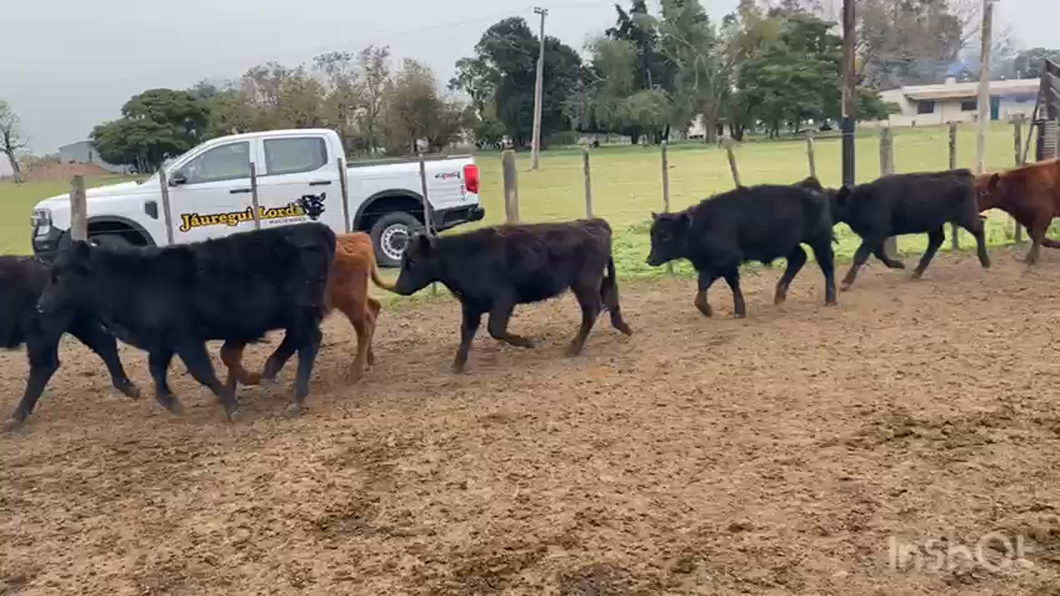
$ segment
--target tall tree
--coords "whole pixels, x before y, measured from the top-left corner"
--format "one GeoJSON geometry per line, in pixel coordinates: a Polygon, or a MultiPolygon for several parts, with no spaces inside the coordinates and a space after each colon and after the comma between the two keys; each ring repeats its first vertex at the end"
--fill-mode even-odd
{"type": "Polygon", "coordinates": [[[95,147],[103,159],[112,163],[132,165],[143,171],[155,169],[168,157],[180,154],[195,146],[205,138],[210,114],[205,102],[188,91],[165,89],[152,89],[134,96],[121,107],[122,118],[95,127],[91,135],[95,147]]]}
{"type": "Polygon", "coordinates": [[[20,126],[20,120],[7,101],[0,99],[0,149],[6,156],[10,165],[15,182],[22,182],[22,175],[19,160],[19,154],[26,147],[28,142],[23,136],[20,126]]]}
{"type": "MultiPolygon", "coordinates": [[[[488,28],[475,47],[475,57],[461,59],[457,64],[458,73],[451,83],[451,87],[467,92],[480,107],[485,105],[485,98],[492,98],[499,119],[516,145],[526,147],[532,137],[534,97],[539,42],[523,18],[513,17],[501,21],[488,28]]],[[[544,83],[542,109],[542,137],[569,127],[569,113],[566,107],[576,91],[581,77],[581,59],[575,51],[555,38],[545,36],[544,83]]]]}
{"type": "Polygon", "coordinates": [[[675,68],[673,125],[683,128],[688,126],[695,114],[702,116],[708,143],[715,140],[721,111],[731,91],[731,80],[735,59],[730,47],[725,43],[698,0],[661,0],[661,11],[658,28],[662,51],[675,68]]]}

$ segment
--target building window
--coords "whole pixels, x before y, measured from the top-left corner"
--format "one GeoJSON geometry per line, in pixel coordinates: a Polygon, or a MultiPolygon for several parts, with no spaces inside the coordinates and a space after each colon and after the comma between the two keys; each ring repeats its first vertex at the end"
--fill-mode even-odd
{"type": "Polygon", "coordinates": [[[977,99],[972,99],[970,100],[962,100],[960,106],[962,112],[977,111],[977,99]]]}
{"type": "Polygon", "coordinates": [[[918,104],[918,114],[930,114],[934,113],[935,103],[934,101],[920,101],[918,104]]]}

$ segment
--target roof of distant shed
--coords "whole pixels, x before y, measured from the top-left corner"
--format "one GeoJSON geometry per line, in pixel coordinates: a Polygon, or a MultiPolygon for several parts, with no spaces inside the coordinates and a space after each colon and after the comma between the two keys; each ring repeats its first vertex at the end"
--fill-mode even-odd
{"type": "MultiPolygon", "coordinates": [[[[978,82],[952,83],[944,84],[903,87],[902,91],[905,96],[914,101],[976,98],[978,94],[978,82]]],[[[1035,95],[1039,92],[1040,80],[1036,79],[1021,79],[998,81],[991,81],[989,85],[989,95],[1035,95]]]]}

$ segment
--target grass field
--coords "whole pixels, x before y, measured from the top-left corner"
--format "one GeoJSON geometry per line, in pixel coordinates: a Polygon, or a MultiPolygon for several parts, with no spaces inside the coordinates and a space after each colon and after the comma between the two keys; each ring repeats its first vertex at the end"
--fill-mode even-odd
{"type": "MultiPolygon", "coordinates": [[[[651,211],[663,211],[660,148],[622,146],[601,148],[592,152],[592,182],[595,214],[606,218],[616,230],[615,252],[623,277],[649,277],[662,274],[665,268],[653,269],[644,264],[648,251],[648,227],[651,211]]],[[[538,172],[530,171],[528,153],[517,155],[521,219],[528,222],[565,220],[584,216],[584,179],[581,152],[576,149],[544,152],[538,172]]],[[[730,189],[733,185],[725,152],[712,146],[693,143],[674,145],[669,149],[671,210],[679,210],[709,195],[730,189]]],[[[791,183],[809,174],[805,143],[802,139],[750,142],[736,150],[742,183],[791,183]]],[[[28,218],[38,200],[66,191],[66,182],[14,184],[0,183],[0,254],[26,253],[30,250],[28,218]]],[[[948,131],[947,127],[894,128],[895,170],[905,172],[946,169],[948,165],[948,131]]],[[[502,223],[504,216],[500,154],[493,152],[482,152],[476,158],[482,170],[482,199],[487,211],[486,219],[474,226],[502,223]]],[[[1011,124],[993,123],[988,138],[987,169],[1008,168],[1014,164],[1011,124]]],[[[858,134],[856,149],[858,181],[869,181],[879,175],[879,144],[877,131],[865,130],[858,134]]],[[[839,139],[820,139],[815,146],[818,176],[827,186],[838,186],[841,175],[839,139]]],[[[1011,243],[1015,230],[1009,217],[992,213],[987,236],[992,246],[1011,243]]],[[[974,167],[975,126],[962,126],[958,136],[958,167],[974,167]]],[[[838,258],[849,260],[859,241],[845,226],[839,226],[838,258]]],[[[900,253],[920,253],[926,245],[926,237],[905,237],[899,240],[900,253]]],[[[112,177],[88,180],[94,186],[112,183],[121,179],[112,177]]],[[[961,247],[972,247],[973,239],[962,230],[961,247]]],[[[685,263],[674,268],[684,275],[692,271],[685,263]]],[[[459,226],[453,233],[468,230],[473,226],[459,226]]]]}

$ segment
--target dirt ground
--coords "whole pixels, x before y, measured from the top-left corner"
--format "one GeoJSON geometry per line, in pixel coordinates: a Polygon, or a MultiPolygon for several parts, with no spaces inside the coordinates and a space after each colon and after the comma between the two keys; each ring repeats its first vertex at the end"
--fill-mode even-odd
{"type": "MultiPolygon", "coordinates": [[[[580,315],[572,297],[517,310],[512,329],[542,340],[534,351],[499,345],[484,332],[476,339],[465,375],[448,372],[458,340],[459,308],[453,299],[385,310],[376,335],[377,364],[357,386],[344,382],[352,335],[345,319],[329,318],[305,417],[282,417],[295,367],[289,363],[277,387],[240,389],[244,417],[233,426],[221,422],[220,406],[174,362],[170,379],[188,412],[176,419],[155,403],[143,354],[123,346],[124,363],[145,394],[137,403],[117,395],[97,358],[72,340],[62,347],[64,363],[23,432],[0,437],[0,594],[445,594],[552,594],[608,596],[668,594],[752,594],[889,595],[1060,594],[1060,412],[1057,405],[1060,252],[1048,251],[1035,271],[1015,262],[1012,251],[994,250],[994,268],[985,273],[971,255],[939,256],[920,282],[872,263],[836,308],[824,308],[821,275],[812,264],[796,279],[785,306],[771,304],[778,268],[745,279],[749,318],[735,321],[729,289],[721,281],[710,293],[716,317],[706,320],[693,307],[694,280],[622,283],[622,303],[635,336],[624,338],[602,317],[580,358],[562,356],[580,315]],[[892,546],[920,544],[933,537],[949,540],[892,567],[892,546]],[[1002,538],[1024,553],[1005,555],[1002,538]]],[[[22,352],[0,355],[0,407],[7,416],[22,392],[26,369],[22,352]]],[[[248,352],[248,364],[259,367],[271,345],[248,352]]]]}

